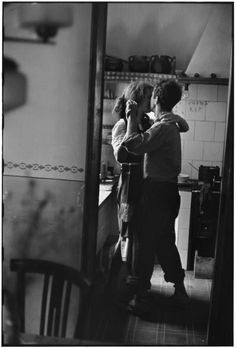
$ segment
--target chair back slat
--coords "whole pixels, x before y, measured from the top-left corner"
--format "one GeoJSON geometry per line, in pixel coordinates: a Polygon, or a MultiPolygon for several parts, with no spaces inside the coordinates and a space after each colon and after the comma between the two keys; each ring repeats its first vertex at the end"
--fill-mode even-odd
{"type": "Polygon", "coordinates": [[[17,297],[20,319],[20,331],[25,333],[25,274],[30,273],[43,274],[44,278],[41,308],[40,327],[39,331],[40,335],[45,335],[60,337],[65,337],[68,319],[71,296],[72,285],[74,285],[80,289],[79,294],[80,297],[79,302],[78,321],[75,326],[76,327],[74,337],[79,338],[79,333],[84,331],[79,328],[80,324],[84,325],[89,304],[88,297],[91,292],[91,284],[80,272],[68,266],[45,260],[27,259],[12,259],[10,262],[10,267],[11,271],[17,272],[18,299],[17,297]],[[80,310],[83,312],[80,316],[80,310]],[[50,282],[51,276],[52,278],[52,282],[50,282]]]}
{"type": "Polygon", "coordinates": [[[79,309],[74,336],[76,338],[86,338],[84,335],[86,331],[86,317],[88,316],[89,302],[92,292],[92,286],[89,287],[89,289],[85,286],[81,286],[80,291],[80,299],[82,299],[82,301],[80,303],[80,311],[79,309]]]}
{"type": "Polygon", "coordinates": [[[62,299],[63,295],[64,284],[64,280],[55,275],[54,274],[52,284],[50,301],[49,310],[49,315],[52,319],[53,325],[50,331],[48,327],[48,332],[53,333],[54,337],[59,335],[59,330],[61,314],[62,299]],[[50,315],[50,313],[53,313],[53,316],[50,315]]]}
{"type": "Polygon", "coordinates": [[[40,327],[40,335],[44,335],[45,325],[46,316],[47,302],[48,293],[49,281],[49,276],[47,273],[44,277],[43,291],[42,298],[41,310],[40,327]]]}
{"type": "Polygon", "coordinates": [[[63,312],[62,321],[62,327],[61,336],[64,337],[66,336],[66,331],[68,315],[69,310],[70,298],[71,294],[72,284],[71,282],[67,282],[65,296],[63,312]]]}

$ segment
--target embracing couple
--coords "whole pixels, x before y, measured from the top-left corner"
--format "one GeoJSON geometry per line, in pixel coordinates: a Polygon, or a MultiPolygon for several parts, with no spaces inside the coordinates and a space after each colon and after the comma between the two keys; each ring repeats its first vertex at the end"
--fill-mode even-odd
{"type": "Polygon", "coordinates": [[[113,111],[117,113],[120,119],[114,126],[112,132],[112,144],[115,158],[121,164],[121,171],[117,190],[118,208],[119,236],[112,261],[110,272],[110,281],[116,278],[122,261],[127,265],[128,274],[125,283],[115,302],[127,310],[137,314],[148,313],[150,305],[149,291],[151,287],[151,279],[156,257],[164,273],[165,281],[174,283],[175,291],[172,297],[173,302],[184,305],[190,302],[184,284],[185,273],[182,267],[180,257],[175,242],[175,220],[178,215],[180,204],[180,197],[178,189],[178,176],[181,170],[181,143],[180,132],[188,132],[189,126],[185,120],[171,111],[181,99],[183,88],[174,80],[165,80],[154,86],[142,81],[131,82],[117,100],[113,111]],[[153,120],[147,115],[151,110],[155,110],[155,116],[153,120]]]}

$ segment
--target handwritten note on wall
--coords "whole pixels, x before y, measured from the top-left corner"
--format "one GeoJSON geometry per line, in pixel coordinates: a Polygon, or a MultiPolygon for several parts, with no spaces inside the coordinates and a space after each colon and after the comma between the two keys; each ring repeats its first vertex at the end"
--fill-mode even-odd
{"type": "Polygon", "coordinates": [[[205,120],[206,106],[208,103],[207,101],[197,100],[187,100],[186,103],[186,117],[187,119],[200,120],[205,120]]]}

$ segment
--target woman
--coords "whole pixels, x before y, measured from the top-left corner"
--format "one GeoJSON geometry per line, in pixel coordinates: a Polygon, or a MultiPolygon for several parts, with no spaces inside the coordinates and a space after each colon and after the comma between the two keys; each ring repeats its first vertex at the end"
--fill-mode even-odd
{"type": "Polygon", "coordinates": [[[119,115],[120,119],[113,128],[112,133],[112,144],[115,158],[121,165],[121,172],[119,180],[117,192],[118,208],[119,238],[113,258],[110,271],[109,284],[116,278],[118,274],[123,260],[126,263],[128,274],[126,282],[119,295],[121,304],[126,306],[136,292],[138,284],[138,265],[139,239],[141,223],[141,198],[143,179],[143,155],[136,155],[128,151],[121,145],[127,129],[126,108],[128,100],[133,100],[137,105],[137,132],[141,133],[148,129],[151,125],[151,121],[146,114],[150,111],[150,105],[153,88],[152,85],[142,81],[136,81],[130,83],[124,91],[121,97],[117,98],[113,111],[119,115]]]}

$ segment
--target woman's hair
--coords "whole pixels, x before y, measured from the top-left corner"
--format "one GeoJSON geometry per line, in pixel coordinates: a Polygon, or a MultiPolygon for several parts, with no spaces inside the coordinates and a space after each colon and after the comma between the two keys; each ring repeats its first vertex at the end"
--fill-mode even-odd
{"type": "Polygon", "coordinates": [[[146,82],[142,81],[134,81],[129,84],[125,89],[122,95],[116,99],[115,106],[114,104],[113,112],[117,112],[120,117],[125,119],[126,117],[125,111],[126,107],[126,103],[128,100],[132,100],[136,102],[138,104],[143,100],[146,94],[147,90],[152,90],[153,86],[150,84],[146,82]]]}
{"type": "Polygon", "coordinates": [[[160,106],[163,111],[171,111],[174,106],[181,100],[182,92],[182,87],[174,80],[164,80],[159,83],[154,89],[154,97],[158,97],[158,101],[156,102],[161,105],[160,106]]]}

